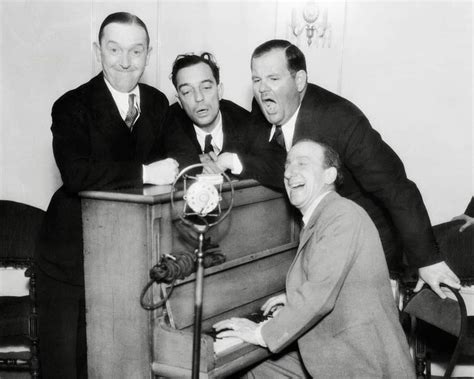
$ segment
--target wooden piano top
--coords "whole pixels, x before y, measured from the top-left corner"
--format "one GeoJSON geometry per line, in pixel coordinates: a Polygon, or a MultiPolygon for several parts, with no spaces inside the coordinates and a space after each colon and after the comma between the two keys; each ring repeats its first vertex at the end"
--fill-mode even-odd
{"type": "MultiPolygon", "coordinates": [[[[137,188],[126,188],[118,190],[84,191],[80,192],[79,195],[84,198],[93,199],[119,201],[124,202],[150,204],[167,203],[171,201],[171,185],[161,185],[157,186],[149,185],[144,185],[143,187],[137,188]]],[[[247,180],[231,180],[235,191],[260,186],[259,182],[249,179],[247,180]]],[[[182,200],[184,193],[182,183],[177,183],[177,191],[174,195],[176,200],[182,200]]],[[[230,183],[224,183],[223,188],[223,192],[230,192],[230,183]]]]}

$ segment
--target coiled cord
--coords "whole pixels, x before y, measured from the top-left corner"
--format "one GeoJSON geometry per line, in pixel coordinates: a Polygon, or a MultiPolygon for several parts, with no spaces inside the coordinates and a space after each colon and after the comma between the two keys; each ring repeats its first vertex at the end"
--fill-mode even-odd
{"type": "MultiPolygon", "coordinates": [[[[175,283],[177,279],[183,279],[192,274],[196,269],[196,252],[192,253],[188,252],[178,252],[171,254],[167,254],[160,259],[159,263],[152,267],[149,274],[150,280],[143,289],[140,296],[140,305],[146,310],[154,310],[163,306],[171,295],[174,288],[175,283]],[[171,284],[169,291],[165,294],[164,298],[156,303],[149,303],[145,302],[144,298],[148,289],[155,283],[162,283],[171,284]]],[[[220,264],[225,261],[225,256],[220,253],[217,245],[212,245],[215,246],[204,251],[204,259],[203,264],[205,268],[220,264]]]]}

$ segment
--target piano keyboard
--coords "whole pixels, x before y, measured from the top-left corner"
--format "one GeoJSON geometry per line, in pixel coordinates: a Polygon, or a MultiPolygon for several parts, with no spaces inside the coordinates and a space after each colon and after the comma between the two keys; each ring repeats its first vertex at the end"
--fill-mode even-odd
{"type": "MultiPolygon", "coordinates": [[[[216,337],[217,333],[214,329],[207,333],[215,340],[213,345],[215,354],[218,355],[232,348],[245,343],[244,341],[239,338],[235,337],[231,337],[219,338],[216,337]]],[[[262,323],[272,317],[271,313],[264,317],[262,310],[258,312],[254,312],[244,317],[258,324],[262,323]]]]}

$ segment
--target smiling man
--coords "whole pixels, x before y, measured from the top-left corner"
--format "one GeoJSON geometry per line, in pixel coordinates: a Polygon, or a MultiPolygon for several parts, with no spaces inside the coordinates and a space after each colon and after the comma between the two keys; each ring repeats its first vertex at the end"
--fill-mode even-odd
{"type": "Polygon", "coordinates": [[[392,295],[387,267],[378,233],[373,223],[365,211],[355,203],[338,195],[335,191],[335,186],[341,179],[339,172],[341,164],[337,153],[327,145],[309,140],[300,140],[292,147],[288,154],[285,167],[284,182],[291,203],[302,213],[304,225],[297,253],[287,274],[286,293],[269,299],[262,307],[265,315],[274,307],[280,307],[271,319],[259,325],[249,320],[236,318],[222,321],[213,326],[219,332],[218,337],[238,337],[250,343],[267,347],[274,353],[284,353],[266,361],[247,373],[247,378],[414,378],[414,368],[405,336],[398,320],[398,311],[392,295]],[[284,350],[297,340],[299,351],[284,350]]]}
{"type": "Polygon", "coordinates": [[[110,14],[101,24],[98,40],[93,47],[103,71],[87,83],[68,92],[54,103],[52,113],[53,152],[63,183],[53,196],[49,206],[36,253],[36,261],[38,268],[38,286],[40,349],[42,378],[87,378],[82,226],[81,203],[78,192],[85,190],[113,189],[132,186],[141,187],[144,183],[159,184],[169,184],[175,179],[178,169],[178,163],[172,159],[164,159],[160,136],[168,108],[168,100],[159,90],[144,84],[138,84],[148,62],[151,50],[147,28],[139,17],[124,12],[110,14]]]}
{"type": "Polygon", "coordinates": [[[223,99],[223,85],[220,79],[220,70],[212,54],[205,52],[199,55],[193,54],[179,55],[175,60],[172,68],[171,79],[176,90],[178,102],[171,106],[167,120],[164,138],[168,156],[176,159],[182,168],[192,164],[204,163],[204,173],[218,173],[228,170],[242,178],[254,178],[267,185],[275,186],[279,176],[274,174],[275,170],[281,171],[278,166],[283,163],[285,154],[267,143],[266,138],[260,130],[252,127],[249,112],[233,102],[223,99]]]}
{"type": "Polygon", "coordinates": [[[418,269],[419,277],[418,290],[425,281],[441,297],[445,297],[439,286],[441,282],[459,288],[459,279],[443,260],[435,241],[429,217],[417,186],[407,178],[403,164],[398,156],[382,139],[379,133],[373,129],[364,114],[351,102],[316,85],[307,82],[307,71],[305,57],[298,47],[285,40],[270,40],[257,47],[252,55],[251,64],[254,97],[257,103],[252,110],[252,119],[261,121],[260,127],[267,130],[269,140],[278,144],[283,151],[288,151],[295,142],[303,138],[324,142],[339,153],[342,163],[341,169],[345,179],[339,190],[340,194],[354,201],[365,209],[378,229],[391,275],[395,280],[404,270],[404,257],[412,268],[418,269]]]}

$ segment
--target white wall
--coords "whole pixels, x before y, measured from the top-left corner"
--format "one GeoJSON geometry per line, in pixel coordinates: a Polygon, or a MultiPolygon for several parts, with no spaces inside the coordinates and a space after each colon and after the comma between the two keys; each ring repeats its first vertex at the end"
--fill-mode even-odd
{"type": "MultiPolygon", "coordinates": [[[[140,16],[149,28],[154,53],[142,81],[160,88],[174,102],[174,92],[169,77],[171,65],[177,54],[186,52],[208,50],[214,53],[221,67],[224,96],[249,108],[251,99],[249,59],[252,51],[259,43],[276,36],[287,38],[290,10],[296,2],[280,1],[124,1],[19,1],[0,1],[0,198],[25,202],[45,209],[53,192],[61,183],[51,150],[50,113],[52,103],[63,93],[86,81],[99,70],[92,53],[91,45],[96,39],[99,24],[109,12],[127,10],[140,16]]],[[[465,1],[401,1],[359,2],[327,1],[329,21],[333,29],[332,49],[318,49],[300,45],[307,56],[310,79],[352,100],[366,113],[374,126],[403,159],[409,176],[418,184],[434,223],[444,221],[464,210],[473,190],[472,79],[472,3],[465,1]]]]}
{"type": "Polygon", "coordinates": [[[459,1],[375,2],[349,2],[347,8],[347,17],[341,94],[354,101],[365,112],[372,124],[401,157],[404,162],[408,176],[416,182],[422,194],[433,223],[445,221],[464,210],[473,192],[473,171],[472,66],[472,3],[459,1]]]}

